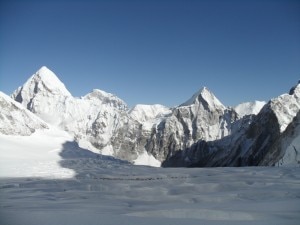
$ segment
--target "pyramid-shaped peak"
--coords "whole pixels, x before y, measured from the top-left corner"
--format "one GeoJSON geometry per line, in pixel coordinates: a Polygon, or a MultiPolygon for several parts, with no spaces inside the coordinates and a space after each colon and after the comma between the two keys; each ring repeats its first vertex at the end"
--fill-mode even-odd
{"type": "Polygon", "coordinates": [[[214,107],[214,108],[216,107],[224,109],[226,108],[216,97],[207,87],[203,87],[198,91],[188,100],[184,103],[179,106],[187,106],[195,104],[201,104],[207,106],[211,107],[210,108],[214,107]]]}
{"type": "Polygon", "coordinates": [[[12,93],[12,98],[21,103],[28,104],[34,96],[39,95],[44,95],[44,96],[48,95],[71,96],[70,92],[67,90],[65,86],[53,72],[45,66],[43,66],[34,74],[20,87],[12,93]]]}
{"type": "Polygon", "coordinates": [[[27,83],[29,80],[32,85],[32,83],[39,84],[37,83],[42,83],[44,87],[53,94],[59,94],[67,96],[71,96],[70,92],[66,89],[65,85],[61,82],[54,72],[53,72],[48,68],[46,66],[42,66],[26,83],[27,83]]]}
{"type": "Polygon", "coordinates": [[[53,73],[48,67],[44,66],[43,66],[37,71],[40,73],[50,73],[48,72],[53,73]]]}

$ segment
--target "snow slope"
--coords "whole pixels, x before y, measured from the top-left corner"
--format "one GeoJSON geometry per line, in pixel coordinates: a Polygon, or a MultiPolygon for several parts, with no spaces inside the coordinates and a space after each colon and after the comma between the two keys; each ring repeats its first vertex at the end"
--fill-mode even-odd
{"type": "Polygon", "coordinates": [[[238,113],[240,117],[243,117],[247,115],[257,115],[260,111],[262,108],[266,103],[265,101],[253,101],[255,102],[250,102],[242,103],[234,107],[234,110],[238,113]]]}
{"type": "Polygon", "coordinates": [[[68,141],[73,141],[72,137],[67,133],[51,127],[49,130],[40,130],[29,136],[4,135],[0,134],[0,177],[32,177],[55,178],[69,178],[75,175],[74,171],[66,168],[63,168],[58,164],[61,159],[60,154],[63,148],[63,144],[68,141]]]}
{"type": "Polygon", "coordinates": [[[123,161],[93,153],[79,147],[67,133],[50,127],[50,129],[38,131],[30,136],[18,136],[0,135],[0,225],[52,225],[61,224],[70,225],[93,224],[107,225],[111,224],[160,224],[165,225],[169,224],[244,225],[254,224],[259,225],[269,224],[278,225],[298,225],[300,218],[300,190],[300,168],[266,167],[222,168],[157,168],[141,166],[135,166],[123,161]]]}
{"type": "Polygon", "coordinates": [[[123,224],[134,225],[163,224],[175,224],[238,225],[263,225],[267,224],[278,225],[298,225],[300,218],[300,202],[299,197],[300,183],[299,168],[272,168],[268,167],[246,168],[228,168],[166,169],[126,165],[107,160],[105,165],[89,158],[77,160],[74,158],[64,165],[76,171],[76,177],[71,179],[50,179],[30,178],[0,179],[0,225],[7,225],[46,225],[63,224],[67,225],[96,224],[102,225],[123,224]]]}
{"type": "Polygon", "coordinates": [[[172,112],[168,107],[161,105],[157,104],[151,105],[145,105],[139,104],[135,106],[129,111],[129,115],[134,119],[141,123],[158,118],[164,117],[168,115],[172,112]]]}
{"type": "Polygon", "coordinates": [[[129,111],[129,113],[130,117],[135,120],[139,122],[142,126],[142,129],[147,132],[148,131],[149,132],[158,124],[171,115],[172,111],[171,109],[165,106],[157,104],[153,105],[145,105],[139,104],[135,106],[129,111]]]}
{"type": "Polygon", "coordinates": [[[91,167],[96,170],[100,167],[106,168],[107,164],[110,168],[117,167],[124,165],[131,165],[128,162],[115,159],[109,156],[104,156],[86,149],[79,147],[70,134],[54,127],[50,126],[50,128],[46,130],[39,130],[29,136],[4,135],[0,134],[0,179],[5,178],[13,178],[11,177],[22,178],[27,177],[31,178],[35,177],[51,179],[64,179],[73,178],[78,175],[77,173],[79,168],[84,168],[91,163],[91,167]]]}
{"type": "Polygon", "coordinates": [[[20,104],[12,99],[4,93],[0,92],[0,104],[1,108],[0,121],[0,134],[13,135],[30,135],[38,129],[47,129],[48,125],[35,115],[29,111],[20,104]]]}
{"type": "Polygon", "coordinates": [[[221,108],[225,109],[225,107],[216,97],[208,88],[204,87],[197,92],[188,100],[179,106],[188,106],[194,104],[204,103],[205,102],[207,106],[211,108],[212,109],[217,108],[221,108]]]}
{"type": "Polygon", "coordinates": [[[159,167],[161,166],[161,162],[154,158],[153,155],[149,154],[148,152],[144,151],[143,153],[138,155],[137,159],[135,159],[133,163],[136,165],[146,165],[154,167],[159,167]]]}

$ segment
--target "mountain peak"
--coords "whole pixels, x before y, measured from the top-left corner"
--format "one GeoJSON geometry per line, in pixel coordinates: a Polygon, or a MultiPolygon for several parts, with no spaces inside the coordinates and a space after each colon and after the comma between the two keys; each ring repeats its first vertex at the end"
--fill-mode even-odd
{"type": "Polygon", "coordinates": [[[50,69],[45,66],[42,66],[38,71],[38,72],[42,72],[43,71],[48,72],[49,71],[53,73],[50,69]]]}
{"type": "Polygon", "coordinates": [[[115,95],[98,89],[92,89],[94,90],[83,97],[84,99],[93,100],[98,100],[102,102],[102,104],[110,105],[111,106],[117,108],[121,110],[126,110],[128,109],[127,105],[123,100],[119,98],[115,95]]]}
{"type": "Polygon", "coordinates": [[[31,84],[33,80],[34,83],[37,88],[36,84],[40,83],[41,82],[40,88],[43,89],[42,86],[53,94],[61,94],[65,96],[71,96],[70,92],[67,90],[65,86],[53,72],[45,66],[42,66],[29,80],[31,84]]]}
{"type": "Polygon", "coordinates": [[[234,107],[234,110],[242,117],[246,116],[247,115],[257,115],[265,105],[267,103],[264,101],[256,101],[252,102],[248,102],[242,103],[234,107]]]}
{"type": "Polygon", "coordinates": [[[195,104],[201,104],[211,108],[212,107],[220,107],[225,109],[225,107],[216,97],[207,87],[203,87],[198,91],[188,100],[184,103],[179,106],[187,106],[195,104]]]}
{"type": "Polygon", "coordinates": [[[45,66],[43,66],[34,74],[20,87],[12,93],[12,98],[16,100],[16,101],[24,104],[25,101],[27,105],[31,100],[32,98],[39,94],[43,96],[47,96],[49,94],[59,96],[71,96],[70,92],[67,90],[65,86],[52,71],[45,66]]]}

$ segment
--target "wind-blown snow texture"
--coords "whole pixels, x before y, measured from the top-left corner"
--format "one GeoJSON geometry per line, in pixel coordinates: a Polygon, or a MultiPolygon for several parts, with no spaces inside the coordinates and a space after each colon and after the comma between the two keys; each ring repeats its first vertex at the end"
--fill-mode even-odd
{"type": "MultiPolygon", "coordinates": [[[[82,98],[76,98],[72,96],[61,81],[47,67],[43,67],[35,74],[21,87],[16,90],[12,96],[18,102],[45,121],[70,133],[81,146],[97,152],[140,164],[144,162],[151,165],[176,166],[231,166],[264,165],[265,159],[275,140],[281,137],[287,127],[292,123],[300,108],[300,88],[297,84],[288,94],[284,94],[267,102],[244,103],[234,108],[224,106],[211,91],[204,87],[194,94],[189,100],[174,108],[169,108],[159,105],[138,105],[129,110],[125,102],[112,94],[96,89],[82,98]]],[[[286,149],[281,144],[279,157],[274,165],[285,156],[286,149]]],[[[280,165],[285,165],[287,161],[289,165],[298,165],[298,160],[281,161],[280,165]]],[[[299,142],[293,142],[296,149],[300,149],[299,142]]]]}

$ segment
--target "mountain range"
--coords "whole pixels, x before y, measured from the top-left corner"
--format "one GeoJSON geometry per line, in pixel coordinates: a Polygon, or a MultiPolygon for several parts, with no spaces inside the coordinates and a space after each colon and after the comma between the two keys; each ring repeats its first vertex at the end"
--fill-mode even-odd
{"type": "Polygon", "coordinates": [[[300,84],[295,85],[289,92],[274,98],[267,102],[259,102],[243,103],[233,108],[224,106],[210,90],[205,87],[201,89],[185,102],[178,106],[171,108],[161,105],[137,105],[130,109],[123,100],[112,94],[96,89],[81,98],[73,97],[66,87],[53,72],[46,67],[42,67],[9,97],[0,91],[0,104],[1,108],[0,121],[0,133],[4,135],[30,135],[39,129],[48,129],[52,126],[58,127],[72,135],[80,147],[106,155],[109,155],[138,164],[171,167],[177,166],[192,167],[233,166],[300,166],[300,160],[300,111],[300,84]]]}

